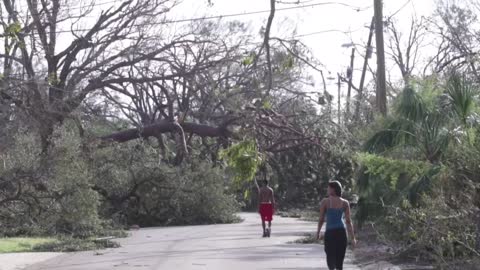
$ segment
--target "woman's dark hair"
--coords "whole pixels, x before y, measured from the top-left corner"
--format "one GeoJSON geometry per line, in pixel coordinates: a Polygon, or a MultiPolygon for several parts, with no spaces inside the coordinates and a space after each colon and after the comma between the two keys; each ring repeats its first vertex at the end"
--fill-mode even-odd
{"type": "Polygon", "coordinates": [[[328,184],[328,186],[334,189],[336,195],[340,197],[342,196],[342,186],[340,182],[338,181],[330,181],[328,184]]]}

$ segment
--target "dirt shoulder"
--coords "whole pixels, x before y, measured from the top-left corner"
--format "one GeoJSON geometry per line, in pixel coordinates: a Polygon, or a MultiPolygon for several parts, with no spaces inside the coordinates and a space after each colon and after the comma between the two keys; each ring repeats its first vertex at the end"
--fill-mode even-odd
{"type": "Polygon", "coordinates": [[[367,228],[363,228],[362,230],[357,231],[358,244],[356,249],[354,250],[355,262],[361,269],[368,270],[418,270],[435,269],[434,267],[428,264],[423,264],[420,262],[416,262],[405,260],[400,260],[396,257],[392,248],[378,240],[375,233],[367,228]]]}

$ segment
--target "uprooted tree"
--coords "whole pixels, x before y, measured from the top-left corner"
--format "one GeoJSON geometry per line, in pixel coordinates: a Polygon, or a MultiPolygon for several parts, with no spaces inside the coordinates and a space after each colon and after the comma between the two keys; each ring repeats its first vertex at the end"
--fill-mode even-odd
{"type": "MultiPolygon", "coordinates": [[[[162,224],[225,222],[232,218],[226,215],[234,204],[229,195],[238,191],[225,192],[223,184],[231,185],[222,175],[219,153],[233,142],[254,139],[259,151],[265,154],[267,164],[276,176],[284,174],[283,167],[292,164],[305,164],[305,172],[290,174],[304,186],[320,188],[320,181],[340,173],[338,167],[322,174],[322,167],[336,158],[329,145],[340,143],[338,127],[331,120],[330,111],[318,113],[318,94],[306,66],[312,67],[306,48],[298,40],[270,37],[259,42],[244,23],[201,20],[184,23],[182,29],[172,32],[167,16],[177,1],[124,1],[102,11],[93,3],[62,1],[4,0],[1,7],[1,21],[5,34],[0,37],[5,43],[0,55],[2,66],[0,85],[2,158],[4,165],[0,170],[0,215],[9,234],[56,232],[72,232],[86,236],[106,220],[114,220],[123,224],[135,221],[150,225],[162,224]],[[205,219],[197,219],[208,203],[198,204],[198,200],[225,201],[225,208],[203,214],[205,219]],[[320,166],[306,160],[321,160],[320,166]]],[[[280,196],[297,199],[287,177],[278,177],[280,196]]]]}

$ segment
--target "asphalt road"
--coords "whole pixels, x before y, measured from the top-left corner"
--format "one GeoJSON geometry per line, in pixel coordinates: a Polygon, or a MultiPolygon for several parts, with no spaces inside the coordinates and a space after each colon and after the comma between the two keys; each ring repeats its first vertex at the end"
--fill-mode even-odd
{"type": "MultiPolygon", "coordinates": [[[[314,232],[317,224],[310,222],[304,222],[296,219],[275,217],[272,228],[272,238],[261,238],[261,228],[257,214],[240,214],[245,221],[239,224],[153,228],[142,229],[132,232],[131,237],[120,239],[121,248],[96,251],[73,253],[65,254],[27,268],[29,270],[47,269],[52,270],[102,270],[111,269],[122,270],[126,269],[151,270],[223,270],[270,269],[284,270],[291,269],[302,270],[327,269],[322,245],[314,244],[293,244],[289,242],[302,237],[306,232],[314,232]]],[[[348,252],[344,269],[360,269],[352,264],[352,254],[348,252]]]]}

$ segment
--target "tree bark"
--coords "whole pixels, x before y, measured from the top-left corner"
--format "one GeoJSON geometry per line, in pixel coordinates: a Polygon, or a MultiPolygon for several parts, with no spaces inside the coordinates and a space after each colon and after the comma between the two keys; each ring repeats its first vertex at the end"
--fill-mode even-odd
{"type": "Polygon", "coordinates": [[[342,124],[341,123],[341,78],[340,74],[337,74],[338,78],[338,83],[337,81],[338,87],[338,118],[338,125],[342,124]]]}
{"type": "Polygon", "coordinates": [[[376,100],[377,110],[384,116],[386,116],[387,112],[386,85],[385,60],[384,44],[383,25],[383,5],[382,0],[374,0],[375,24],[376,45],[377,57],[377,69],[376,100]]]}
{"type": "Polygon", "coordinates": [[[358,93],[358,97],[356,103],[354,118],[355,121],[358,121],[360,116],[360,105],[362,101],[363,97],[363,91],[366,73],[368,65],[368,61],[371,51],[371,44],[372,42],[375,23],[375,18],[373,17],[371,22],[368,39],[367,44],[364,61],[360,83],[358,93]]]}
{"type": "Polygon", "coordinates": [[[352,84],[353,76],[354,66],[355,48],[352,48],[351,60],[350,65],[350,70],[348,75],[347,73],[348,79],[348,87],[346,105],[346,111],[345,122],[347,125],[347,121],[349,121],[350,117],[350,103],[352,84]]]}
{"type": "Polygon", "coordinates": [[[273,74],[271,61],[270,42],[269,44],[270,37],[270,33],[273,20],[275,13],[275,0],[270,0],[270,13],[268,18],[266,27],[265,29],[264,44],[266,51],[267,65],[268,69],[267,88],[267,96],[273,87],[273,74]]]}
{"type": "MultiPolygon", "coordinates": [[[[104,136],[99,138],[103,141],[110,141],[117,142],[121,143],[140,138],[146,138],[159,135],[164,133],[173,132],[178,132],[178,127],[176,123],[169,121],[164,120],[153,124],[147,125],[140,129],[135,128],[129,129],[104,136]]],[[[218,127],[186,122],[181,123],[177,123],[183,128],[184,133],[192,133],[202,137],[227,137],[231,136],[231,132],[228,130],[226,125],[222,125],[218,127]]]]}

